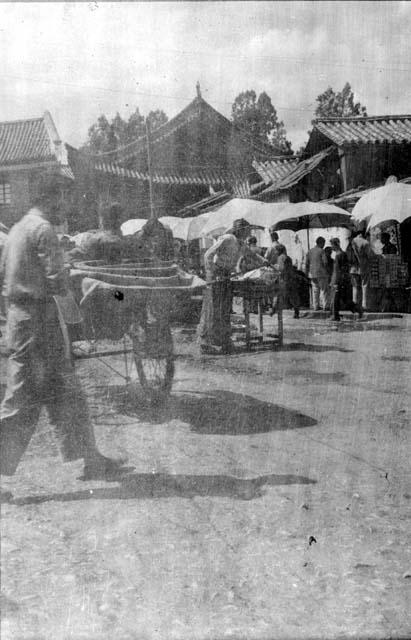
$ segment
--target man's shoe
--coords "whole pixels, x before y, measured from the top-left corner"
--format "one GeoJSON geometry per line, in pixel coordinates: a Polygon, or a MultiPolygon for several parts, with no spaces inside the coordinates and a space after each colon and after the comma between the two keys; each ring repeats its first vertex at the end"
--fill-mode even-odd
{"type": "Polygon", "coordinates": [[[234,346],[232,342],[230,342],[222,346],[221,353],[225,355],[227,355],[232,354],[234,350],[234,346]]]}
{"type": "Polygon", "coordinates": [[[104,480],[110,478],[117,477],[123,473],[125,473],[131,469],[124,467],[124,460],[119,459],[117,460],[109,458],[100,454],[94,458],[85,462],[83,474],[80,479],[84,481],[91,480],[104,480]]]}

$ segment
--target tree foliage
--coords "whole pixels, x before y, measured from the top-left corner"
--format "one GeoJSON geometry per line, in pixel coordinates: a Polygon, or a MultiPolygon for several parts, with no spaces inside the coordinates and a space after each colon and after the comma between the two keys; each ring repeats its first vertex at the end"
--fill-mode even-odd
{"type": "Polygon", "coordinates": [[[266,149],[277,155],[285,155],[292,154],[291,144],[286,137],[286,130],[282,121],[279,121],[276,110],[272,103],[271,99],[264,91],[257,97],[255,90],[248,90],[241,93],[236,97],[232,106],[232,122],[249,135],[250,141],[255,147],[256,151],[256,155],[259,155],[258,148],[266,149]]]}
{"type": "Polygon", "coordinates": [[[354,102],[354,94],[348,81],[340,92],[336,92],[330,87],[327,88],[325,92],[319,95],[316,100],[317,104],[315,112],[315,118],[338,117],[363,116],[367,116],[367,109],[358,102],[354,102]]]}
{"type": "Polygon", "coordinates": [[[167,115],[161,110],[150,111],[146,118],[142,115],[137,107],[127,120],[123,119],[118,111],[110,123],[105,115],[101,115],[96,122],[89,128],[87,141],[83,148],[90,152],[95,154],[114,151],[128,144],[146,133],[146,119],[150,129],[152,131],[168,121],[167,115]]]}

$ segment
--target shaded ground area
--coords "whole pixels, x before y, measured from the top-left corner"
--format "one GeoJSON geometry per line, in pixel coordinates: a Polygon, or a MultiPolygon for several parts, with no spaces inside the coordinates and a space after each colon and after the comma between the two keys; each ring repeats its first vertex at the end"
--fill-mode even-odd
{"type": "MultiPolygon", "coordinates": [[[[170,403],[162,407],[151,408],[136,381],[127,389],[118,376],[99,361],[82,361],[78,368],[89,399],[99,445],[105,453],[127,455],[131,473],[114,483],[80,482],[81,463],[61,465],[47,422],[44,418],[16,475],[2,487],[14,491],[14,504],[2,506],[2,639],[79,639],[86,640],[227,638],[411,638],[411,551],[409,543],[411,516],[411,485],[409,467],[411,409],[409,364],[411,321],[409,317],[361,322],[346,320],[336,327],[326,320],[308,318],[295,321],[286,313],[284,348],[219,357],[198,356],[192,331],[176,330],[176,378],[170,403]]],[[[121,360],[113,356],[107,363],[121,371],[121,360]]]]}

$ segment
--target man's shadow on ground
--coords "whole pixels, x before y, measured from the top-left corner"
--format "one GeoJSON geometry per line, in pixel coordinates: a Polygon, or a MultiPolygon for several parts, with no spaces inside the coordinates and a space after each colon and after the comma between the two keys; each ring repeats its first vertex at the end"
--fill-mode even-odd
{"type": "Polygon", "coordinates": [[[119,386],[104,387],[106,399],[117,413],[136,417],[139,421],[157,424],[178,420],[188,424],[191,431],[199,434],[240,436],[310,427],[317,424],[316,420],[302,413],[246,395],[225,390],[218,390],[207,392],[179,391],[172,394],[165,403],[149,404],[146,397],[137,383],[129,387],[119,386]]]}
{"type": "Polygon", "coordinates": [[[21,506],[52,501],[64,502],[86,500],[126,500],[130,499],[139,500],[174,498],[191,499],[195,497],[214,498],[226,498],[242,500],[250,500],[263,496],[263,486],[273,486],[297,484],[315,484],[316,481],[303,476],[288,474],[274,474],[245,479],[223,475],[188,475],[148,474],[129,474],[122,478],[118,478],[119,486],[89,489],[64,493],[55,493],[14,499],[13,504],[21,506]]]}

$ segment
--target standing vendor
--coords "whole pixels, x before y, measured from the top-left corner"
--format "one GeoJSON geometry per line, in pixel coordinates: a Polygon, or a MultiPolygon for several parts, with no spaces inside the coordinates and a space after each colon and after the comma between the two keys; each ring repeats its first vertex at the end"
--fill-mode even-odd
{"type": "Polygon", "coordinates": [[[232,349],[230,315],[232,298],[230,277],[244,249],[244,241],[250,233],[251,227],[247,221],[243,219],[234,220],[232,228],[218,239],[216,243],[207,250],[204,257],[207,287],[204,293],[202,312],[199,327],[200,348],[202,353],[217,354],[216,347],[220,347],[222,353],[230,353],[232,349]]]}

